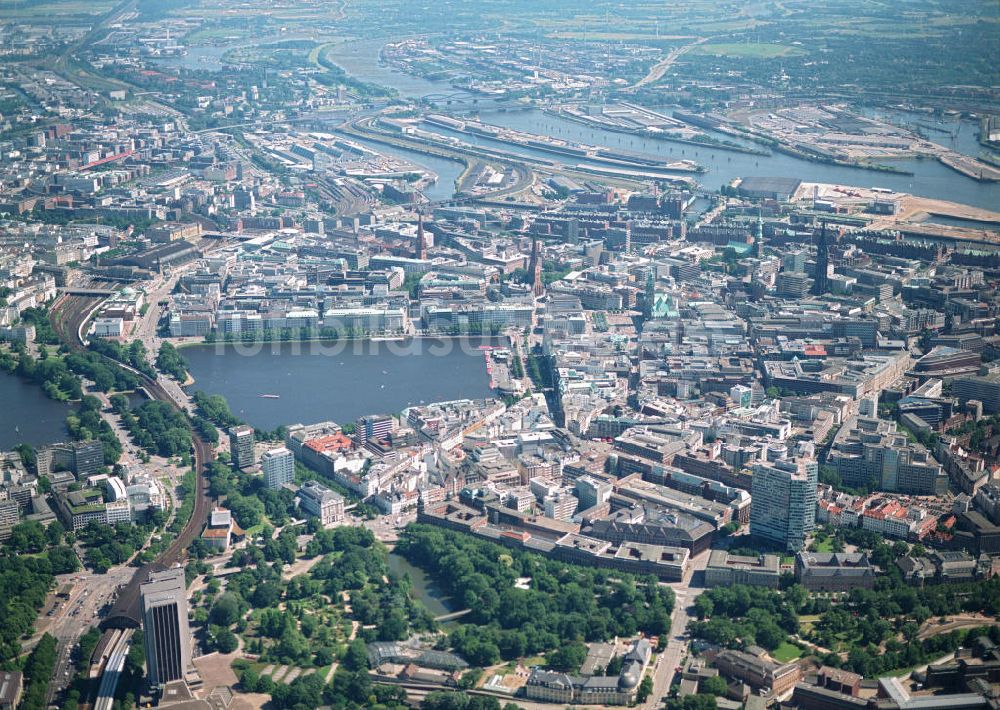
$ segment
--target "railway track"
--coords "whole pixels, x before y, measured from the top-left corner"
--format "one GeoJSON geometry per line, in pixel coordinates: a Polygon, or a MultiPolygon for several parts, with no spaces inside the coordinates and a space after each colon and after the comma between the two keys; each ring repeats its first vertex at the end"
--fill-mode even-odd
{"type": "MultiPolygon", "coordinates": [[[[206,465],[214,459],[214,448],[191,429],[194,452],[195,487],[195,499],[191,517],[185,526],[169,546],[152,562],[138,569],[129,582],[119,591],[109,615],[102,621],[101,628],[133,628],[140,625],[139,588],[149,577],[152,572],[170,568],[186,559],[186,550],[207,521],[211,508],[211,503],[204,474],[206,465]]],[[[51,316],[52,326],[61,341],[73,350],[83,351],[85,346],[80,333],[81,327],[101,298],[81,296],[64,296],[52,307],[51,316]]],[[[111,360],[115,365],[130,371],[137,376],[144,387],[154,399],[165,402],[183,413],[182,409],[170,396],[158,381],[124,364],[111,360]]]]}

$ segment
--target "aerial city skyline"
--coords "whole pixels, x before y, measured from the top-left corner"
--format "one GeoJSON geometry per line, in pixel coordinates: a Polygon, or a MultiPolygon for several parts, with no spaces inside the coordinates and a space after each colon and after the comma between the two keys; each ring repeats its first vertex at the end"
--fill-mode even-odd
{"type": "Polygon", "coordinates": [[[996,1],[779,0],[671,3],[558,0],[306,0],[253,3],[221,0],[0,0],[0,619],[0,710],[260,710],[492,710],[636,707],[648,710],[997,710],[1000,691],[1000,18],[996,1]]]}

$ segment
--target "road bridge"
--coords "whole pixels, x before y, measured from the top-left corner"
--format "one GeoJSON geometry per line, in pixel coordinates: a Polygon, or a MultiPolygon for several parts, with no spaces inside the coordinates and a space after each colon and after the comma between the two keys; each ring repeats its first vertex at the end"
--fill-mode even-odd
{"type": "Polygon", "coordinates": [[[454,108],[476,111],[482,109],[521,108],[534,108],[534,106],[519,104],[512,99],[504,97],[496,97],[472,95],[464,91],[432,93],[419,97],[420,102],[426,105],[443,105],[454,108]]]}
{"type": "Polygon", "coordinates": [[[117,292],[111,289],[75,287],[62,287],[57,289],[60,294],[71,296],[94,297],[108,297],[113,295],[117,292]]]}

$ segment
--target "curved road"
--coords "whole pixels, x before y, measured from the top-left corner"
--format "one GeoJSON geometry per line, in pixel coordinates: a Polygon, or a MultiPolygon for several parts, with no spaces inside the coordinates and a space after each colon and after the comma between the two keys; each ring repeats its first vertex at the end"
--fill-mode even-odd
{"type": "MultiPolygon", "coordinates": [[[[151,572],[169,568],[185,559],[187,549],[206,522],[211,509],[211,500],[208,495],[204,472],[206,465],[214,459],[214,447],[192,431],[196,492],[192,515],[182,531],[154,562],[137,569],[128,584],[119,591],[111,611],[102,624],[103,628],[116,627],[134,627],[139,625],[141,617],[139,606],[139,586],[147,580],[151,572]]],[[[73,350],[81,351],[86,348],[80,337],[80,328],[99,299],[77,296],[64,296],[55,303],[51,312],[53,328],[62,341],[73,350]]],[[[121,363],[113,361],[117,365],[135,374],[153,398],[162,401],[183,412],[183,408],[173,399],[159,382],[121,363]]]]}

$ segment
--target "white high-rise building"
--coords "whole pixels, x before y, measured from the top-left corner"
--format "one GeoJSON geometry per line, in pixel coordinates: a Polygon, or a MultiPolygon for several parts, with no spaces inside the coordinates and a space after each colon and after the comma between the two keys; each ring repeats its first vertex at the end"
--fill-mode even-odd
{"type": "Polygon", "coordinates": [[[261,462],[263,470],[265,483],[267,488],[276,489],[287,483],[291,483],[294,478],[294,457],[291,451],[283,446],[266,452],[261,458],[261,462]]]}
{"type": "Polygon", "coordinates": [[[799,459],[783,459],[770,464],[757,464],[753,466],[752,495],[750,530],[752,535],[777,544],[790,552],[804,549],[806,537],[814,530],[817,500],[818,466],[815,461],[799,459]]]}

